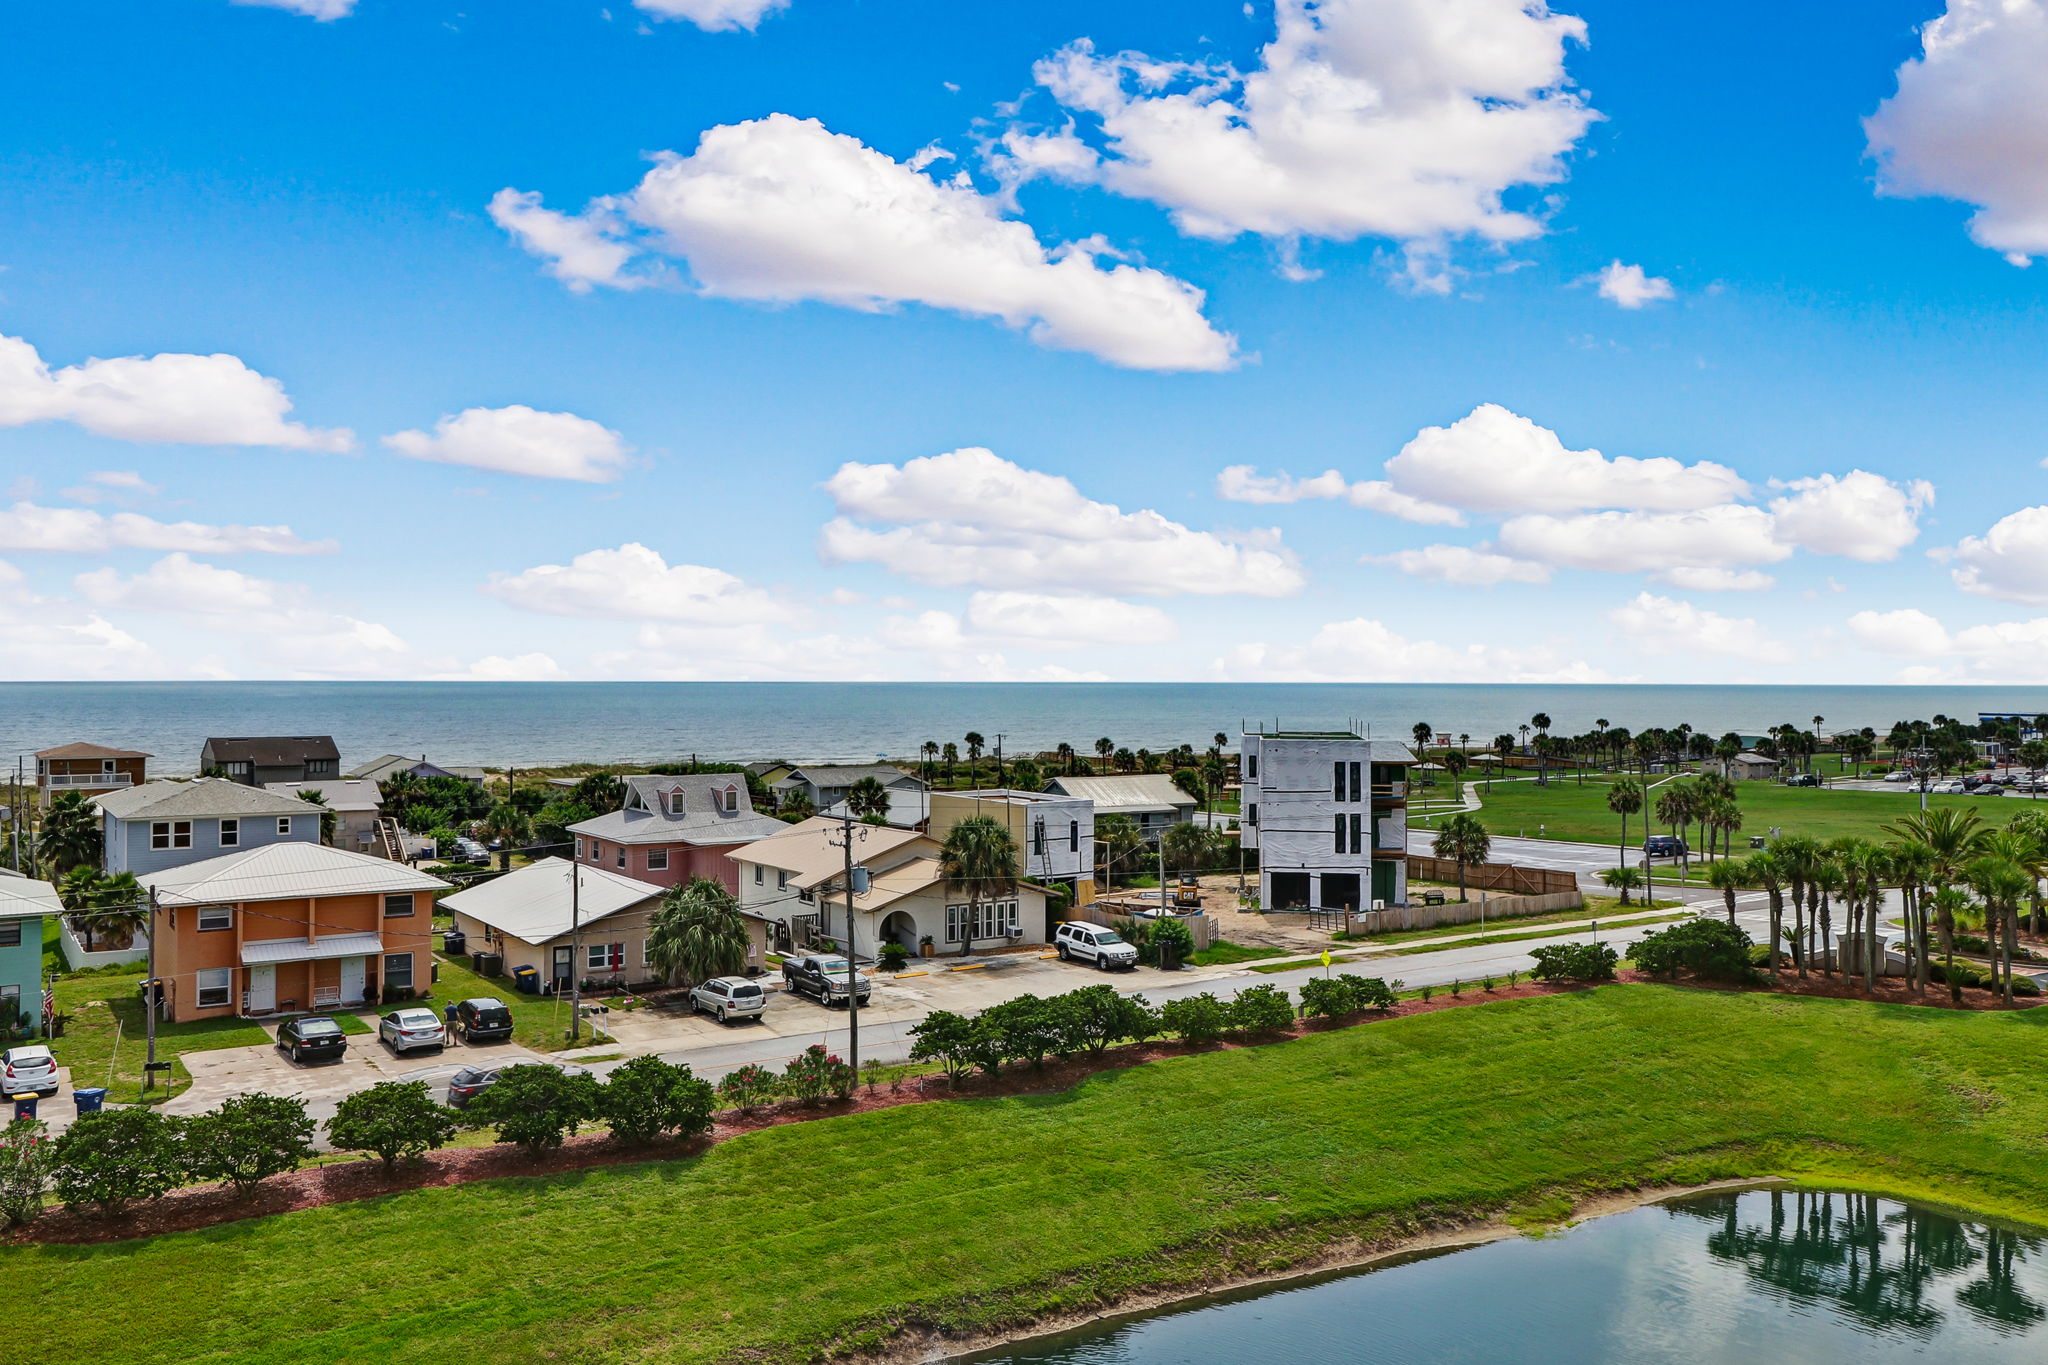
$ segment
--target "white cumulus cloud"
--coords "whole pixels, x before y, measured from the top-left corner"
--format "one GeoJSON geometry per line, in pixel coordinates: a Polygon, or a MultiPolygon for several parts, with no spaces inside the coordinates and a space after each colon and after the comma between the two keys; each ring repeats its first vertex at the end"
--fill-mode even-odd
{"type": "Polygon", "coordinates": [[[1272,532],[1234,537],[1191,529],[1152,510],[1130,511],[1085,497],[1068,479],[1023,468],[983,448],[966,448],[901,464],[844,464],[824,486],[841,514],[823,529],[819,550],[828,563],[873,562],[912,579],[946,585],[972,584],[1023,591],[1047,588],[1099,593],[1287,596],[1301,590],[1301,569],[1272,532]]]}
{"type": "Polygon", "coordinates": [[[1350,483],[1335,469],[1310,478],[1298,479],[1283,472],[1269,476],[1259,474],[1253,465],[1235,465],[1218,472],[1217,493],[1226,500],[1259,505],[1288,504],[1308,500],[1342,500],[1361,508],[1421,524],[1463,526],[1465,517],[1456,509],[1428,502],[1397,491],[1386,480],[1350,483]]]}
{"type": "Polygon", "coordinates": [[[254,371],[233,355],[164,354],[89,360],[53,370],[27,340],[0,335],[0,428],[44,421],[67,421],[95,434],[128,441],[275,447],[344,452],[354,444],[347,429],[318,430],[286,419],[293,406],[279,381],[254,371]]]}
{"type": "Polygon", "coordinates": [[[786,622],[795,615],[794,609],[771,594],[723,570],[694,564],[669,564],[660,553],[640,543],[627,543],[615,549],[597,549],[575,556],[568,565],[542,564],[517,573],[492,575],[483,591],[520,609],[555,615],[721,626],[786,622]]]}
{"type": "Polygon", "coordinates": [[[603,482],[615,480],[630,462],[631,449],[617,432],[591,420],[567,412],[545,412],[516,404],[497,409],[473,408],[438,420],[432,434],[414,429],[383,437],[385,444],[408,458],[467,466],[540,478],[603,482]]]}
{"type": "Polygon", "coordinates": [[[1668,279],[1648,275],[1640,265],[1625,264],[1616,258],[1596,275],[1598,295],[1626,310],[1638,310],[1654,302],[1670,300],[1676,292],[1668,279]]]}
{"type": "Polygon", "coordinates": [[[1158,607],[1087,594],[1047,594],[1011,591],[979,591],[970,596],[964,622],[975,633],[989,637],[1044,644],[1141,645],[1161,643],[1175,638],[1178,632],[1173,619],[1158,607]]]}
{"type": "Polygon", "coordinates": [[[1861,611],[1848,619],[1849,630],[1861,645],[1875,653],[1922,661],[1904,668],[1896,680],[1909,683],[1969,682],[2035,684],[2048,670],[2048,617],[1980,624],[1951,630],[1936,618],[1915,608],[1887,612],[1861,611]]]}
{"type": "Polygon", "coordinates": [[[1967,228],[1972,239],[2019,265],[2048,252],[2048,5],[2041,0],[1949,0],[1946,11],[1922,28],[1922,54],[1899,67],[1897,92],[1864,121],[1870,154],[1879,162],[1878,192],[1896,196],[1936,196],[1977,206],[1967,228]]]}
{"type": "Polygon", "coordinates": [[[1940,553],[1950,562],[1952,579],[1963,592],[2031,604],[2048,604],[2048,506],[2032,506],[2000,518],[1983,536],[1964,537],[1954,548],[1940,553]]]}
{"type": "Polygon", "coordinates": [[[215,554],[235,553],[311,554],[333,552],[338,548],[333,541],[303,541],[287,526],[212,525],[187,521],[167,523],[134,512],[107,514],[80,508],[52,508],[19,501],[0,512],[0,550],[91,554],[121,548],[215,554]]]}
{"type": "Polygon", "coordinates": [[[791,0],[633,0],[638,9],[659,19],[678,19],[687,21],[707,31],[754,31],[764,17],[788,8],[791,0]]]}
{"type": "Polygon", "coordinates": [[[102,678],[129,680],[168,677],[177,671],[149,645],[72,600],[43,596],[29,588],[25,574],[13,565],[0,560],[0,633],[7,645],[0,649],[0,680],[12,681],[102,678]]]}
{"type": "Polygon", "coordinates": [[[1045,174],[1162,204],[1185,233],[1219,239],[1249,232],[1277,239],[1383,237],[1417,246],[1428,256],[1458,236],[1503,243],[1537,235],[1542,227],[1533,214],[1503,203],[1514,188],[1548,185],[1564,177],[1563,158],[1597,117],[1572,87],[1564,66],[1567,45],[1586,36],[1582,20],[1552,12],[1541,0],[1277,0],[1275,35],[1249,73],[1215,61],[1169,61],[1134,52],[1099,53],[1084,39],[1037,64],[1034,77],[1066,110],[1068,123],[1050,128],[1012,127],[1002,139],[996,166],[1014,180],[1045,174]]]}
{"type": "Polygon", "coordinates": [[[1501,526],[1497,544],[1508,554],[1557,566],[1614,573],[1666,570],[1676,567],[1719,568],[1778,562],[1794,551],[1775,537],[1775,523],[1769,512],[1751,506],[1731,504],[1675,513],[1612,511],[1569,517],[1531,515],[1512,518],[1501,526]]]}
{"type": "Polygon", "coordinates": [[[348,16],[354,9],[357,0],[231,0],[231,3],[242,6],[274,8],[309,17],[322,22],[333,20],[348,16]]]}
{"type": "Polygon", "coordinates": [[[1933,484],[1921,479],[1899,485],[1860,468],[1841,476],[1827,474],[1783,483],[1789,495],[1771,500],[1770,507],[1780,539],[1810,551],[1870,562],[1890,560],[1919,536],[1918,516],[1935,501],[1933,484]]]}
{"type": "Polygon", "coordinates": [[[1370,562],[1386,563],[1413,577],[1462,586],[1491,586],[1505,582],[1541,583],[1549,581],[1551,571],[1548,566],[1518,559],[1481,549],[1447,544],[1437,544],[1370,558],[1370,562]]]}
{"type": "Polygon", "coordinates": [[[1362,617],[1325,624],[1303,645],[1289,646],[1257,642],[1238,646],[1212,664],[1212,672],[1219,681],[1260,682],[1610,682],[1606,672],[1545,643],[1529,647],[1476,644],[1452,645],[1404,637],[1379,621],[1362,617]]]}
{"type": "Polygon", "coordinates": [[[631,256],[643,250],[682,259],[704,294],[768,302],[820,301],[870,312],[910,303],[1003,321],[1047,348],[1082,351],[1124,367],[1163,371],[1215,371],[1236,364],[1234,339],[1214,329],[1203,315],[1203,291],[1159,271],[1121,261],[1097,238],[1046,248],[1027,224],[1005,216],[1003,200],[980,193],[963,175],[940,181],[813,120],[777,115],[705,131],[691,155],[664,153],[637,188],[599,201],[578,219],[545,210],[537,196],[504,189],[493,201],[493,214],[527,249],[551,260],[550,271],[574,285],[621,284],[631,256]]]}
{"type": "Polygon", "coordinates": [[[1704,654],[1758,661],[1780,661],[1791,657],[1791,652],[1751,618],[1733,618],[1686,602],[1646,591],[1608,613],[1608,618],[1629,647],[1657,654],[1704,654]]]}

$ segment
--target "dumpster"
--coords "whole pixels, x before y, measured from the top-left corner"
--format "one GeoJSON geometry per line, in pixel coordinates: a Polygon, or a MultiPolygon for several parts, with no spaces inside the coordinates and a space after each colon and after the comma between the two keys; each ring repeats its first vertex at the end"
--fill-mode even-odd
{"type": "Polygon", "coordinates": [[[31,1095],[15,1096],[13,1111],[14,1120],[35,1120],[37,1116],[38,1098],[31,1095]]]}
{"type": "Polygon", "coordinates": [[[98,1112],[102,1109],[107,1092],[106,1088],[94,1087],[87,1087],[73,1090],[77,1114],[82,1115],[87,1113],[98,1112]]]}
{"type": "Polygon", "coordinates": [[[466,935],[463,930],[451,928],[443,933],[443,952],[451,956],[460,956],[466,953],[466,935]]]}
{"type": "Polygon", "coordinates": [[[540,990],[540,974],[538,969],[530,965],[524,965],[515,969],[513,973],[515,987],[519,992],[529,994],[538,994],[540,990]]]}

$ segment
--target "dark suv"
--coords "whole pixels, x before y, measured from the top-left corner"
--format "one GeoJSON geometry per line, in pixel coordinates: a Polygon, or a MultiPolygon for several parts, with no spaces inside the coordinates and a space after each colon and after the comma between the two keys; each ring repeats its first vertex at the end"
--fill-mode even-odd
{"type": "Polygon", "coordinates": [[[1643,846],[1644,852],[1651,857],[1682,857],[1687,851],[1687,846],[1680,837],[1668,835],[1653,835],[1646,839],[1643,846]]]}
{"type": "Polygon", "coordinates": [[[276,1046],[294,1062],[338,1060],[346,1053],[346,1038],[336,1021],[328,1016],[310,1015],[287,1020],[279,1026],[276,1046]]]}
{"type": "Polygon", "coordinates": [[[463,1000],[457,1005],[452,1030],[465,1041],[471,1043],[509,1040],[513,1033],[513,1019],[507,1006],[496,997],[478,997],[463,1000]]]}

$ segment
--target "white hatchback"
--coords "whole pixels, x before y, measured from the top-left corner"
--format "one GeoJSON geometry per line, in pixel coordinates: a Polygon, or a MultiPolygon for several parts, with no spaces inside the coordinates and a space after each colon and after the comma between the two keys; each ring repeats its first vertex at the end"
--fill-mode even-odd
{"type": "Polygon", "coordinates": [[[30,1044],[7,1049],[0,1059],[0,1092],[8,1096],[27,1094],[55,1094],[59,1087],[58,1066],[51,1051],[46,1045],[30,1044]]]}

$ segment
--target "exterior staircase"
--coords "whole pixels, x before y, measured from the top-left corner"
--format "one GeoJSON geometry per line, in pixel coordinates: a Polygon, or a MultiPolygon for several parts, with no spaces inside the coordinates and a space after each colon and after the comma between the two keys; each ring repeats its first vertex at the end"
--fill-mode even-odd
{"type": "Polygon", "coordinates": [[[380,816],[375,824],[381,855],[390,860],[398,862],[406,861],[405,850],[396,818],[388,816],[380,816]]]}

